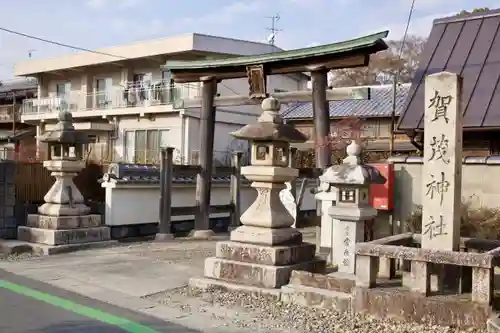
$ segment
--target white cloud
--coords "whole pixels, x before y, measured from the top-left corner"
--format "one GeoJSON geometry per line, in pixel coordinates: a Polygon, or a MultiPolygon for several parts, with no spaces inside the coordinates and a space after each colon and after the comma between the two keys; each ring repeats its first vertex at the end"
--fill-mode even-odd
{"type": "Polygon", "coordinates": [[[100,9],[106,6],[107,4],[107,0],[87,0],[86,2],[86,6],[95,9],[100,9]]]}
{"type": "Polygon", "coordinates": [[[199,17],[187,17],[173,23],[178,27],[183,26],[181,27],[193,25],[199,26],[210,25],[228,25],[240,19],[242,14],[245,14],[253,12],[257,12],[266,6],[266,2],[262,0],[255,0],[250,2],[244,1],[239,1],[213,11],[199,17]]]}
{"type": "Polygon", "coordinates": [[[97,10],[112,6],[116,6],[121,9],[131,8],[136,6],[140,4],[142,2],[139,0],[122,0],[118,1],[114,0],[87,0],[85,4],[88,7],[97,10]]]}

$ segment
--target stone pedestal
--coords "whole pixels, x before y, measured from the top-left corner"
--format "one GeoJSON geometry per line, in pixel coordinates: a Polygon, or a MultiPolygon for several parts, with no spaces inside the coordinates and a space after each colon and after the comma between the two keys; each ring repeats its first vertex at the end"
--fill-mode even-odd
{"type": "MultiPolygon", "coordinates": [[[[231,232],[230,241],[218,242],[215,257],[206,259],[204,275],[215,284],[227,283],[264,288],[279,288],[288,283],[292,270],[323,271],[326,263],[315,258],[315,245],[302,242],[302,232],[292,227],[295,219],[286,208],[280,198],[280,191],[286,188],[285,183],[294,180],[298,175],[298,170],[288,167],[288,157],[289,141],[305,141],[303,134],[282,123],[279,117],[279,102],[271,97],[261,103],[264,111],[257,124],[247,126],[232,135],[237,138],[252,140],[252,165],[241,168],[241,172],[245,177],[253,182],[251,186],[257,190],[257,199],[240,217],[242,225],[231,232]]],[[[192,285],[200,285],[199,280],[194,279],[192,285]]]]}
{"type": "Polygon", "coordinates": [[[298,175],[298,170],[284,167],[249,166],[242,168],[242,175],[251,180],[260,180],[252,183],[252,187],[256,188],[258,195],[255,201],[241,217],[241,221],[243,225],[231,232],[230,241],[217,243],[216,257],[207,259],[205,265],[205,277],[242,284],[268,288],[278,288],[288,283],[292,270],[316,271],[324,269],[324,261],[315,259],[315,244],[302,243],[302,233],[293,227],[294,219],[280,200],[279,192],[286,186],[284,184],[263,182],[266,180],[274,180],[273,173],[281,178],[292,179],[298,175]]]}
{"type": "Polygon", "coordinates": [[[96,214],[89,214],[90,210],[84,203],[84,198],[72,180],[84,166],[84,162],[68,160],[52,160],[44,162],[44,166],[51,171],[56,180],[51,188],[44,197],[45,203],[38,208],[39,214],[29,214],[27,220],[27,224],[18,228],[18,240],[53,246],[80,244],[110,240],[110,232],[109,228],[101,225],[101,216],[96,214]]]}

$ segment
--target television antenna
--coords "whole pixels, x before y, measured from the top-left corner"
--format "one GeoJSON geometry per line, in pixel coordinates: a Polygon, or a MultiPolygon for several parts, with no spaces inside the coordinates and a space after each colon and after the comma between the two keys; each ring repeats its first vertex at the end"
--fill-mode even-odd
{"type": "Polygon", "coordinates": [[[33,54],[36,50],[35,49],[31,49],[29,50],[28,51],[28,56],[31,60],[33,54]]]}
{"type": "Polygon", "coordinates": [[[278,29],[276,26],[277,23],[280,19],[279,13],[270,17],[265,17],[269,19],[270,19],[272,23],[271,27],[269,27],[265,29],[271,32],[267,38],[267,42],[272,45],[276,44],[275,43],[275,39],[278,33],[279,32],[283,31],[282,29],[278,29]]]}

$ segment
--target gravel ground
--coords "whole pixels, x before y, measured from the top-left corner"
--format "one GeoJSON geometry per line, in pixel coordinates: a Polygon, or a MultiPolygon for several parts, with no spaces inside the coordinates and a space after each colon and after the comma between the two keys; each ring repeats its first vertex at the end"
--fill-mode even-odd
{"type": "Polygon", "coordinates": [[[254,295],[216,290],[205,292],[198,291],[189,293],[187,288],[179,289],[149,296],[148,299],[180,309],[188,314],[194,313],[207,313],[230,326],[243,329],[249,329],[255,332],[276,333],[290,332],[303,333],[373,333],[408,333],[413,332],[438,333],[467,332],[486,333],[486,330],[468,330],[462,331],[445,327],[429,325],[419,325],[412,323],[406,323],[387,319],[381,320],[365,315],[353,315],[335,312],[331,310],[308,308],[296,305],[282,303],[271,298],[259,297],[254,295]]]}
{"type": "Polygon", "coordinates": [[[17,261],[31,259],[37,257],[39,256],[31,253],[10,254],[8,254],[0,253],[0,260],[9,261],[17,261]]]}

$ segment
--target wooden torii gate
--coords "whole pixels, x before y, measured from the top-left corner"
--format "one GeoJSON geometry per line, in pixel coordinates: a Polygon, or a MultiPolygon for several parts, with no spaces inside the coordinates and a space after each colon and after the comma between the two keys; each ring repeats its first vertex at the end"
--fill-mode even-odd
{"type": "MultiPolygon", "coordinates": [[[[383,40],[387,37],[388,31],[378,33],[347,41],[308,48],[250,56],[240,56],[214,60],[180,61],[167,61],[162,70],[169,72],[174,83],[202,82],[202,94],[200,99],[184,100],[184,108],[200,107],[200,162],[201,170],[197,178],[196,201],[200,211],[196,212],[194,238],[198,235],[202,237],[209,235],[209,214],[216,107],[246,105],[254,104],[271,95],[283,103],[303,101],[312,101],[314,120],[315,142],[320,142],[328,137],[330,131],[329,100],[362,99],[369,99],[369,88],[344,88],[328,89],[327,75],[330,70],[335,69],[360,67],[369,65],[370,55],[389,48],[383,40]],[[311,72],[312,90],[268,94],[266,86],[268,75],[311,72]],[[249,89],[249,96],[238,96],[216,97],[218,83],[226,79],[244,78],[248,77],[249,89]]],[[[323,168],[331,166],[331,148],[325,145],[316,145],[316,167],[323,168]]]]}

